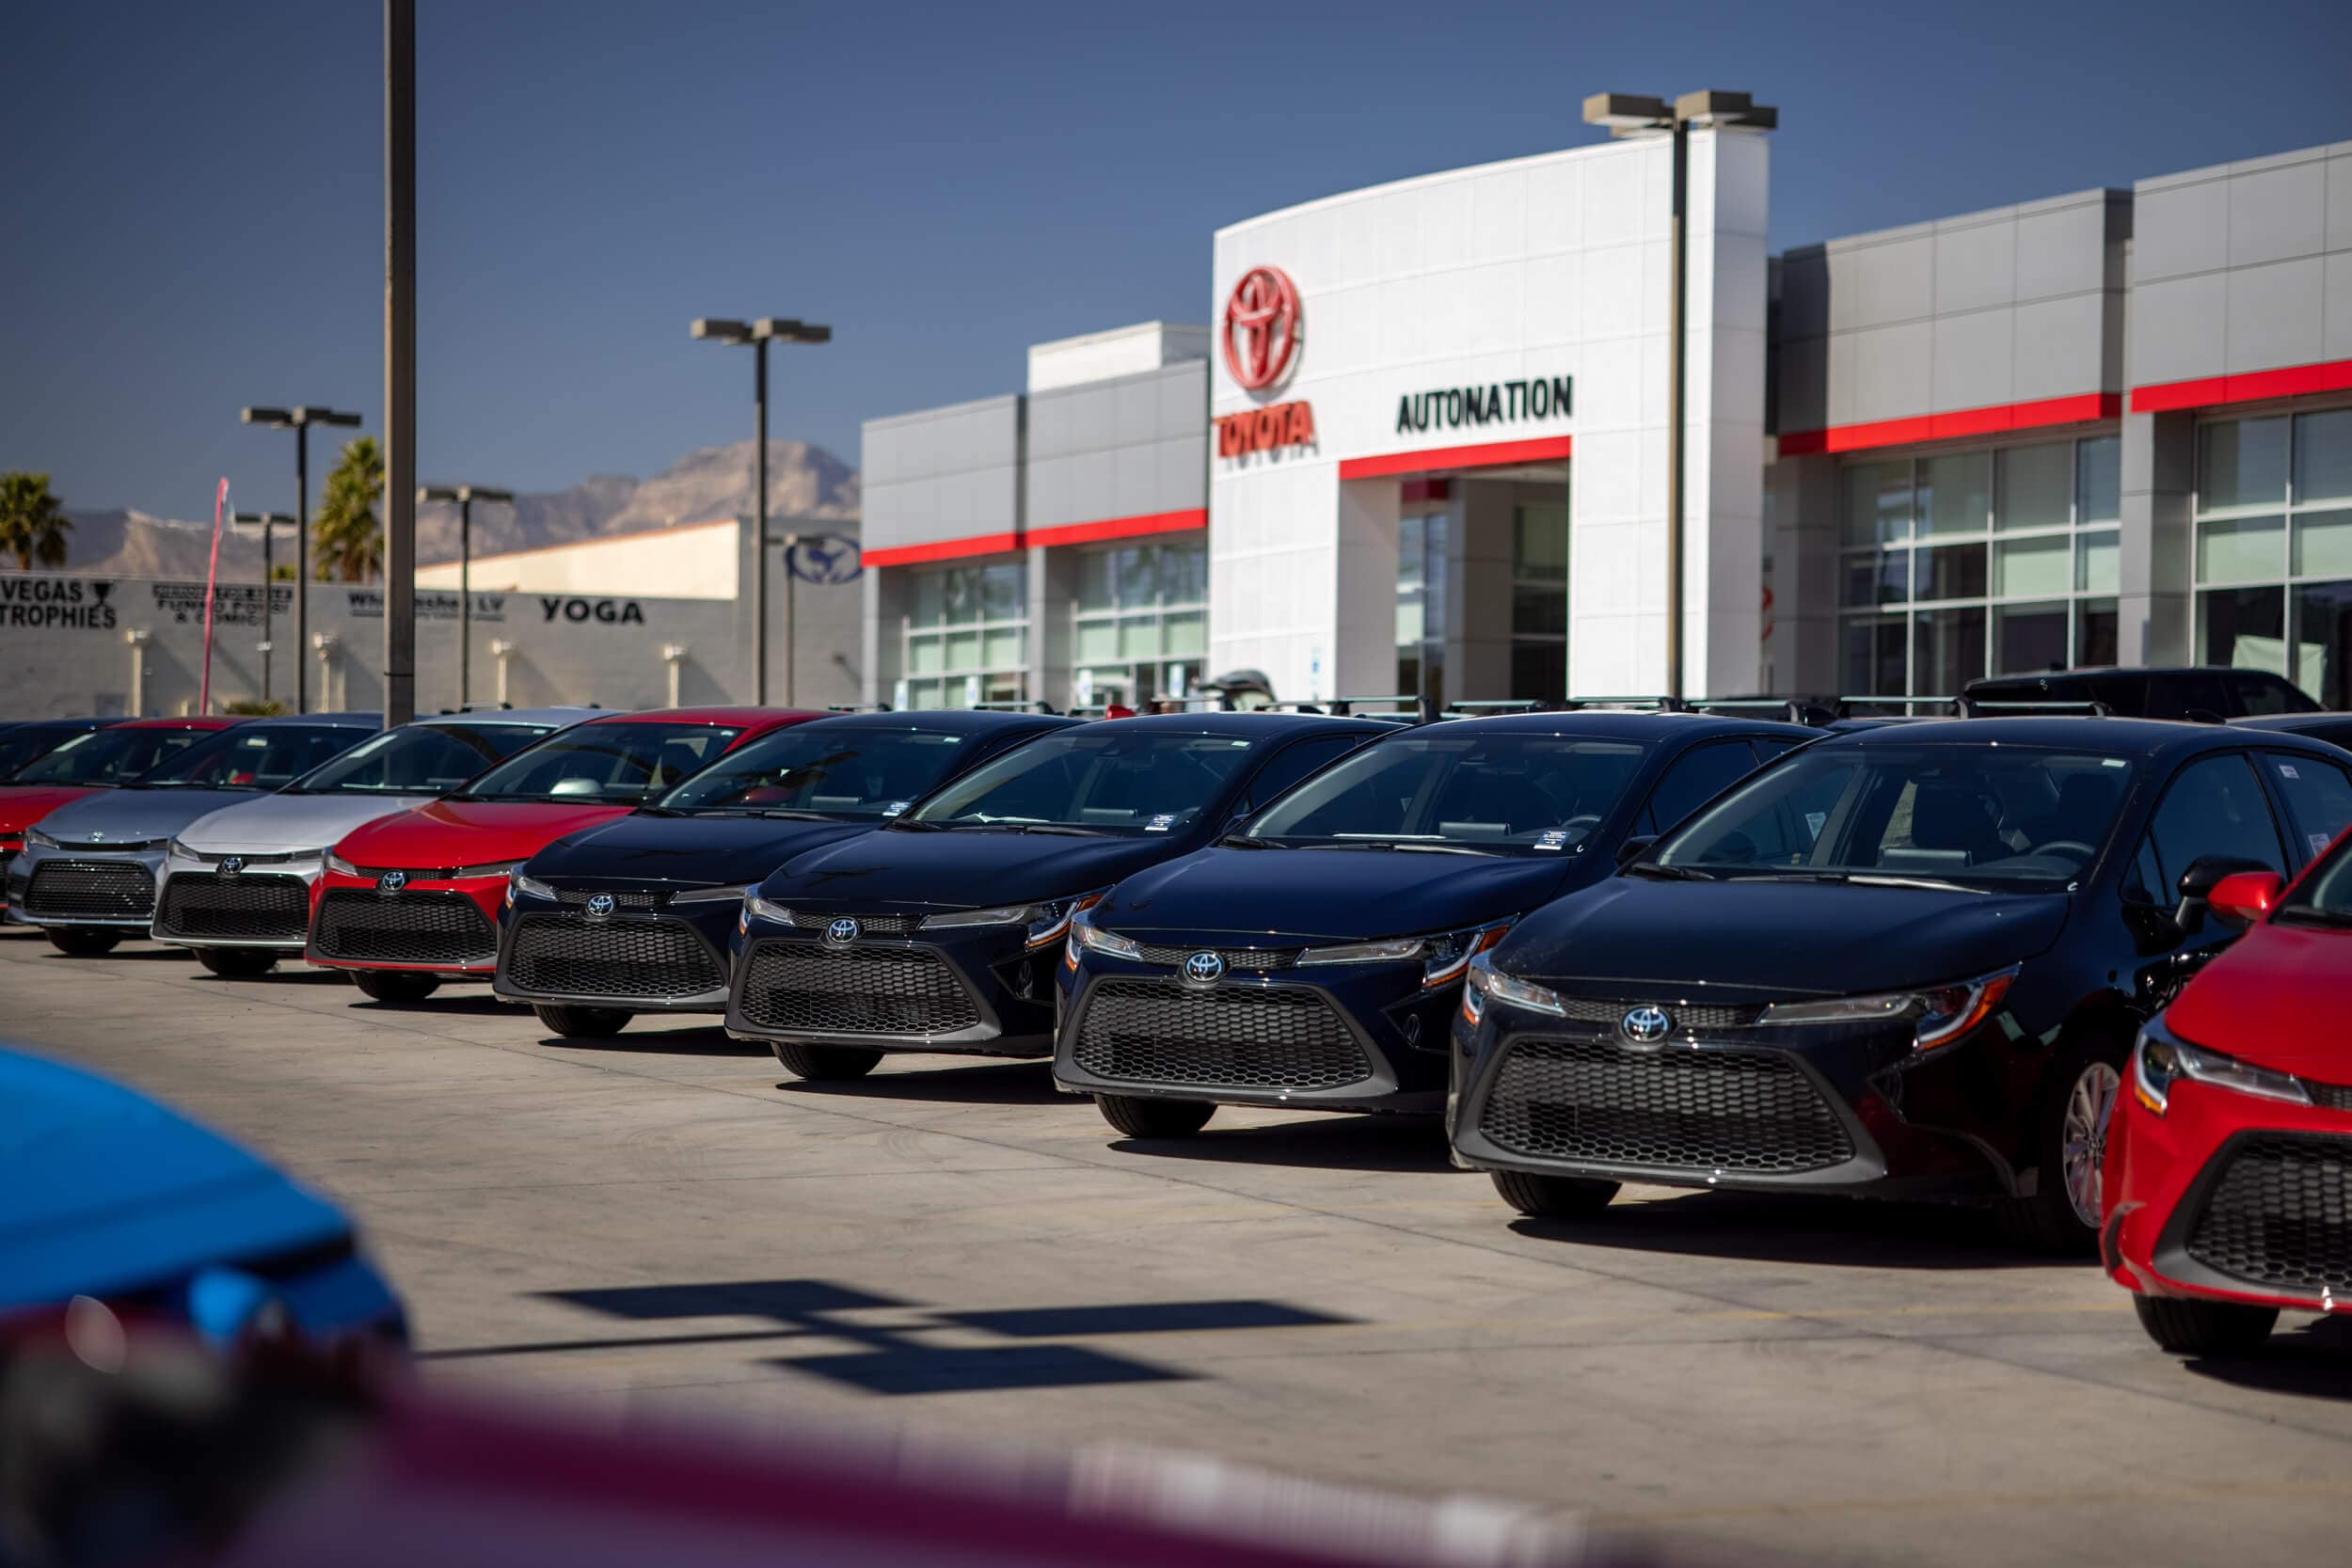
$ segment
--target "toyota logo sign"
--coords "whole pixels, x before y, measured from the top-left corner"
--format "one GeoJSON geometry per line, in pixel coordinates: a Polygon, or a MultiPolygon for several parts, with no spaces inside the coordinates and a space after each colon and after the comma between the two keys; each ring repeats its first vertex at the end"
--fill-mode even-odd
{"type": "Polygon", "coordinates": [[[388,870],[377,879],[376,890],[381,893],[391,894],[401,891],[406,884],[408,878],[405,870],[388,870]]]}
{"type": "Polygon", "coordinates": [[[1184,959],[1183,967],[1184,977],[1190,982],[1202,985],[1214,984],[1224,974],[1227,966],[1224,958],[1214,950],[1192,953],[1184,959]]]}
{"type": "Polygon", "coordinates": [[[825,929],[825,939],[829,943],[836,945],[847,945],[854,942],[862,930],[859,921],[849,917],[841,917],[831,921],[825,929]]]}
{"type": "Polygon", "coordinates": [[[1672,1020],[1664,1010],[1655,1006],[1645,1006],[1630,1009],[1620,1022],[1620,1032],[1629,1042],[1638,1044],[1656,1044],[1664,1040],[1672,1027],[1672,1020]]]}
{"type": "Polygon", "coordinates": [[[1258,266],[1244,274],[1232,290],[1225,310],[1221,337],[1224,361],[1234,381],[1246,390],[1259,390],[1279,383],[1289,369],[1301,342],[1300,304],[1295,287],[1284,272],[1273,266],[1258,266]]]}
{"type": "Polygon", "coordinates": [[[596,893],[587,898],[585,908],[587,914],[593,917],[603,917],[612,915],[617,906],[616,896],[610,893],[596,893]]]}
{"type": "Polygon", "coordinates": [[[238,855],[228,855],[221,859],[218,865],[219,875],[226,877],[233,877],[242,872],[246,863],[245,857],[238,855]]]}

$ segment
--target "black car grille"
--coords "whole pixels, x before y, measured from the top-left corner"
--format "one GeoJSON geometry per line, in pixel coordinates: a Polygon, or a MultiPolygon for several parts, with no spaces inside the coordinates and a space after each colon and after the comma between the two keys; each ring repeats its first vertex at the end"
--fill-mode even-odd
{"type": "Polygon", "coordinates": [[[24,901],[29,913],[44,919],[136,919],[149,917],[153,911],[155,891],[152,874],[143,865],[125,862],[47,860],[35,868],[24,901]]]}
{"type": "Polygon", "coordinates": [[[490,926],[470,899],[454,893],[376,894],[373,891],[342,888],[328,890],[322,897],[312,942],[319,955],[342,961],[485,967],[495,960],[496,943],[490,926]]]}
{"type": "Polygon", "coordinates": [[[155,927],[161,933],[181,937],[258,941],[270,940],[300,941],[308,930],[310,889],[300,878],[276,875],[241,875],[227,877],[204,873],[178,873],[166,879],[155,927]]]}
{"type": "Polygon", "coordinates": [[[2314,1106],[2324,1109],[2341,1112],[2352,1112],[2352,1086],[2321,1083],[2308,1079],[2301,1081],[2314,1106]]]}
{"type": "Polygon", "coordinates": [[[1845,1128],[1809,1079],[1788,1057],[1771,1052],[1705,1051],[1630,1052],[1611,1042],[1522,1039],[1509,1048],[1481,1116],[1480,1131],[1499,1148],[1522,1156],[1620,1165],[1787,1175],[1836,1166],[1855,1157],[1845,1128]]]}
{"type": "Polygon", "coordinates": [[[1295,966],[1300,949],[1276,949],[1205,948],[1199,946],[1152,944],[1140,946],[1140,960],[1153,965],[1178,967],[1193,955],[1204,951],[1215,951],[1224,961],[1229,971],[1262,972],[1288,969],[1295,966]]]}
{"type": "Polygon", "coordinates": [[[1562,997],[1564,1017],[1573,1022],[1617,1025],[1629,1012],[1648,1006],[1658,1006],[1671,1018],[1673,1031],[1711,1031],[1754,1026],[1763,1009],[1759,1006],[1738,1006],[1719,1005],[1685,1005],[1630,1000],[1599,1000],[1573,997],[1562,997]]]}
{"type": "Polygon", "coordinates": [[[982,1022],[977,1004],[941,954],[930,948],[824,947],[806,942],[768,941],[755,944],[747,957],[741,990],[741,1013],[755,1026],[782,1031],[834,1036],[947,1034],[973,1028],[982,1022]]]}
{"type": "Polygon", "coordinates": [[[1358,1084],[1372,1076],[1372,1064],[1323,993],[1307,989],[1247,987],[1192,990],[1173,981],[1106,979],[1094,986],[1086,1003],[1073,1054],[1081,1069],[1103,1079],[1259,1090],[1322,1090],[1358,1084]]]}
{"type": "MultiPolygon", "coordinates": [[[[850,917],[856,921],[862,934],[869,936],[900,936],[911,932],[918,925],[918,917],[898,915],[857,915],[850,917]]],[[[793,911],[793,924],[798,929],[822,931],[840,916],[832,914],[793,911]]]]}
{"type": "Polygon", "coordinates": [[[543,994],[653,1000],[683,998],[723,990],[726,981],[723,967],[709,946],[685,923],[672,919],[593,921],[576,916],[531,913],[516,920],[506,955],[508,979],[521,990],[543,994]]]}
{"type": "MultiPolygon", "coordinates": [[[[657,908],[668,901],[667,893],[635,892],[615,892],[608,895],[612,900],[614,909],[642,910],[657,908]]],[[[560,904],[570,907],[584,907],[592,897],[598,895],[595,890],[577,889],[557,890],[556,898],[560,904]]]]}
{"type": "Polygon", "coordinates": [[[2247,1137],[2229,1148],[2221,1175],[2210,1185],[2190,1232],[2186,1249],[2192,1259],[2216,1272],[2249,1284],[2297,1295],[2352,1291],[2352,1138],[2265,1134],[2247,1137]]]}

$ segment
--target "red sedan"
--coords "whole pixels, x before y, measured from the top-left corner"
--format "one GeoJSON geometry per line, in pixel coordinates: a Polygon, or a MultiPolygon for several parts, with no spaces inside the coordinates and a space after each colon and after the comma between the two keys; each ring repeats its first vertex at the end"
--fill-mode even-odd
{"type": "MultiPolygon", "coordinates": [[[[235,716],[132,720],[94,729],[70,739],[26,765],[0,788],[0,874],[23,848],[24,832],[58,807],[101,788],[109,788],[148,770],[205,734],[241,722],[235,716]]],[[[0,880],[0,909],[6,909],[5,882],[0,880]]]]}
{"type": "Polygon", "coordinates": [[[2211,913],[2249,929],[2141,1032],[2108,1136],[2103,1178],[2102,1260],[2114,1279],[2133,1291],[2142,1326],[2168,1352],[2204,1354],[2251,1350],[2267,1337],[2281,1309],[2326,1312],[2352,1307],[2352,833],[2347,833],[2289,887],[2268,872],[2244,872],[2220,881],[2210,897],[2211,913]]]}
{"type": "Polygon", "coordinates": [[[428,805],[376,819],[346,835],[326,856],[325,873],[314,888],[306,958],[311,964],[348,970],[364,994],[383,1002],[421,1001],[448,977],[489,978],[496,968],[496,917],[512,871],[548,842],[625,815],[746,740],[821,714],[768,708],[683,708],[616,715],[573,726],[515,754],[453,793],[428,805]]]}

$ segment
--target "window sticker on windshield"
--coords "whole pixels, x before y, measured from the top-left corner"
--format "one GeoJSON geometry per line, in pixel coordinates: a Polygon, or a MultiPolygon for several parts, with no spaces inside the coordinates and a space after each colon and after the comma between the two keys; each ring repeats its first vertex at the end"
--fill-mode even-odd
{"type": "Polygon", "coordinates": [[[2323,833],[2309,833],[2307,837],[2314,857],[2324,854],[2332,841],[2329,835],[2323,833]]]}
{"type": "Polygon", "coordinates": [[[1809,836],[1814,839],[1818,838],[1826,821],[1826,812],[1808,812],[1804,814],[1808,829],[1809,836]]]}
{"type": "Polygon", "coordinates": [[[1535,849],[1556,851],[1564,847],[1568,836],[1565,830],[1554,829],[1542,832],[1534,847],[1535,849]]]}
{"type": "Polygon", "coordinates": [[[912,802],[902,800],[892,801],[885,805],[882,814],[884,817],[893,817],[904,812],[912,802]]]}
{"type": "Polygon", "coordinates": [[[2284,763],[2278,764],[2280,775],[2287,779],[2299,779],[2299,773],[2295,766],[2284,763]]]}
{"type": "Polygon", "coordinates": [[[1163,814],[1152,816],[1146,826],[1145,832],[1163,832],[1169,831],[1175,822],[1177,817],[1172,814],[1163,814]]]}
{"type": "Polygon", "coordinates": [[[2105,758],[2101,760],[2101,766],[2111,768],[2122,768],[2128,766],[2127,762],[2123,759],[2114,758],[2105,758]]]}

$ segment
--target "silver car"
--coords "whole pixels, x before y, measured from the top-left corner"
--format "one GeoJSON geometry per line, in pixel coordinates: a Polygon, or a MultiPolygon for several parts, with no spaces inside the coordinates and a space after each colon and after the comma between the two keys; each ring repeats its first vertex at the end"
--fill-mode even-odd
{"type": "Polygon", "coordinates": [[[603,711],[583,706],[485,711],[431,716],[382,733],[266,797],[225,806],[188,823],[167,845],[151,934],[158,942],[192,949],[208,970],[225,976],[255,976],[303,949],[323,853],[352,830],[374,818],[425,804],[530,744],[603,711]]]}
{"type": "Polygon", "coordinates": [[[253,720],[214,732],[119,787],[82,797],[54,810],[26,831],[24,851],[8,865],[9,919],[42,927],[55,946],[76,957],[103,954],[127,936],[145,935],[154,913],[157,881],[170,839],[199,816],[278,788],[357,745],[381,728],[376,714],[342,713],[253,720]]]}

